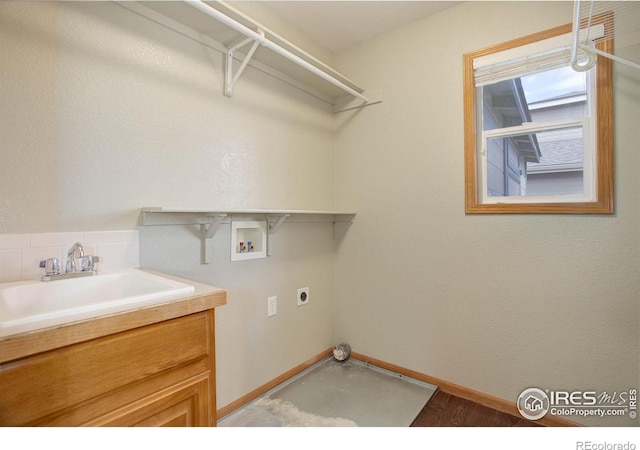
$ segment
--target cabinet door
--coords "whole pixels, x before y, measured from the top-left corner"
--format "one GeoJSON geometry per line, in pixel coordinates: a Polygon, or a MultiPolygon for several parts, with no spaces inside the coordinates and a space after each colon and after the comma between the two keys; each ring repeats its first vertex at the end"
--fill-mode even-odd
{"type": "Polygon", "coordinates": [[[213,416],[209,400],[213,382],[211,373],[208,372],[172,386],[83,424],[87,426],[147,426],[151,427],[162,426],[176,427],[199,426],[215,426],[215,422],[211,424],[213,416]]]}
{"type": "MultiPolygon", "coordinates": [[[[214,317],[213,310],[209,310],[38,354],[18,360],[0,364],[0,426],[74,426],[86,424],[107,417],[114,411],[122,411],[119,416],[131,413],[136,409],[148,412],[137,420],[141,421],[167,408],[181,408],[174,406],[184,401],[182,408],[184,419],[198,424],[215,423],[215,410],[204,415],[203,410],[215,409],[215,392],[214,317]]],[[[173,423],[161,415],[157,421],[173,423]]],[[[138,422],[131,419],[127,424],[134,425],[138,422]]]]}

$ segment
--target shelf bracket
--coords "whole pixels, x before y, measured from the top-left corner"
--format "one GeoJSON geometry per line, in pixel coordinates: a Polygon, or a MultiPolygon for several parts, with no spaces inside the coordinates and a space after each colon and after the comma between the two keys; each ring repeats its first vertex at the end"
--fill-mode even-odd
{"type": "MultiPolygon", "coordinates": [[[[255,52],[257,48],[262,42],[259,40],[255,40],[252,38],[248,38],[227,49],[226,56],[225,87],[224,95],[231,97],[233,93],[233,88],[255,52]],[[244,58],[240,66],[237,70],[235,74],[233,74],[233,67],[234,55],[237,50],[253,41],[252,47],[244,58]]],[[[263,30],[258,30],[258,34],[264,39],[265,35],[263,30]]]]}
{"type": "Polygon", "coordinates": [[[340,241],[345,234],[347,229],[351,226],[355,218],[355,214],[336,214],[333,223],[333,236],[335,241],[340,241]]]}
{"type": "Polygon", "coordinates": [[[212,217],[211,223],[200,224],[201,250],[201,264],[207,264],[210,262],[210,258],[212,243],[213,236],[221,223],[223,219],[227,217],[227,213],[221,213],[210,217],[212,217]]]}
{"type": "Polygon", "coordinates": [[[267,218],[268,229],[267,242],[267,256],[271,256],[270,241],[270,235],[274,234],[277,230],[290,216],[290,214],[281,214],[279,215],[268,215],[267,218]],[[268,220],[273,217],[273,218],[278,218],[274,221],[268,220]]]}
{"type": "Polygon", "coordinates": [[[273,222],[268,220],[268,225],[269,223],[268,230],[269,234],[274,234],[277,230],[290,216],[290,214],[282,214],[280,215],[270,215],[267,217],[277,217],[277,220],[273,222]]]}

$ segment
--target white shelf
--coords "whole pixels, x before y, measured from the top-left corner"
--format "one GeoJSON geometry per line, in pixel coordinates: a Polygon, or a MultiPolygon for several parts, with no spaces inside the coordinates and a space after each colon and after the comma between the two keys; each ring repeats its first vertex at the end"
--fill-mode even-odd
{"type": "Polygon", "coordinates": [[[142,225],[209,224],[219,219],[228,222],[231,217],[242,218],[249,218],[253,216],[265,216],[270,225],[270,230],[275,231],[275,227],[270,224],[285,216],[289,221],[306,222],[328,221],[339,222],[352,222],[356,213],[349,211],[321,210],[278,210],[256,209],[227,209],[164,207],[143,207],[142,212],[142,225]]]}
{"type": "MultiPolygon", "coordinates": [[[[262,33],[267,42],[254,48],[255,53],[248,49],[249,45],[243,40],[246,35],[229,25],[213,18],[184,1],[117,1],[120,5],[165,27],[190,38],[227,55],[226,86],[225,95],[231,95],[233,72],[233,61],[241,62],[274,76],[322,100],[334,105],[334,112],[338,112],[382,102],[382,94],[379,89],[367,92],[347,77],[232,6],[222,1],[213,1],[203,2],[203,8],[221,14],[234,23],[253,33],[262,33]],[[291,55],[297,62],[293,61],[274,50],[283,51],[291,55]],[[356,97],[363,96],[364,100],[356,97]]],[[[238,70],[238,77],[244,68],[238,70]]]]}
{"type": "MultiPolygon", "coordinates": [[[[201,260],[203,264],[209,263],[213,236],[220,225],[224,223],[229,223],[233,220],[266,220],[268,227],[268,235],[274,234],[285,221],[302,223],[323,222],[332,222],[335,228],[338,223],[349,225],[353,222],[356,213],[347,211],[319,210],[287,210],[239,209],[211,209],[168,207],[143,207],[142,212],[141,223],[145,226],[174,225],[200,225],[201,251],[201,260]]],[[[267,238],[267,255],[270,255],[267,238]]]]}

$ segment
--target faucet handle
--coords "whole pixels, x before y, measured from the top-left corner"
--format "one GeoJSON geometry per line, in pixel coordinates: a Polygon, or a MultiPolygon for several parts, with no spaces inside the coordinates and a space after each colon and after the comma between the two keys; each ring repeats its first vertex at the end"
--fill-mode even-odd
{"type": "Polygon", "coordinates": [[[46,275],[56,275],[60,274],[60,261],[56,258],[51,258],[44,260],[40,261],[39,266],[40,268],[44,268],[46,275]]]}
{"type": "Polygon", "coordinates": [[[100,256],[86,255],[81,258],[81,271],[91,271],[95,270],[95,263],[101,262],[100,261],[100,256]]]}

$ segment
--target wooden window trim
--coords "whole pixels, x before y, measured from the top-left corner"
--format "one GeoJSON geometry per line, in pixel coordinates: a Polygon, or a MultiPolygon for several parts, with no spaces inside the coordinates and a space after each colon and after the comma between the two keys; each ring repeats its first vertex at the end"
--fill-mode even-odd
{"type": "MultiPolygon", "coordinates": [[[[611,59],[598,55],[596,69],[597,148],[595,153],[597,161],[596,186],[596,201],[591,202],[551,203],[514,203],[484,204],[479,202],[478,183],[478,165],[476,145],[476,126],[475,119],[476,103],[473,59],[572,32],[572,24],[562,26],[527,36],[463,55],[464,99],[465,178],[465,213],[470,214],[520,214],[524,213],[543,214],[614,214],[613,115],[613,64],[611,59]]],[[[609,39],[597,42],[596,47],[604,52],[613,53],[613,41],[609,39]]],[[[598,23],[603,23],[605,27],[612,26],[613,18],[610,13],[598,17],[598,23]]]]}

